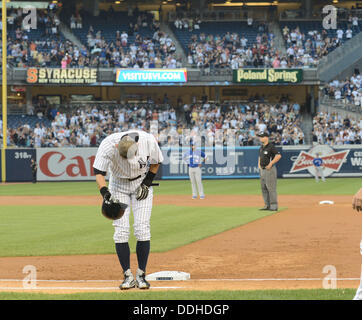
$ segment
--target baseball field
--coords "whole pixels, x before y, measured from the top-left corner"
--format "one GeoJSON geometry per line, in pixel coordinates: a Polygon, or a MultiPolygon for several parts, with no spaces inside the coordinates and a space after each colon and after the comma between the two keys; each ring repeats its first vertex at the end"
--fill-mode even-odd
{"type": "MultiPolygon", "coordinates": [[[[152,241],[147,273],[168,270],[189,272],[192,278],[187,281],[163,281],[151,282],[151,290],[143,291],[136,289],[121,292],[118,288],[123,276],[114,248],[112,223],[100,214],[101,200],[95,182],[0,184],[0,299],[253,299],[352,299],[359,284],[362,262],[359,245],[362,237],[362,216],[351,209],[352,196],[361,186],[361,178],[332,178],[323,183],[317,183],[312,179],[286,179],[278,181],[279,212],[259,211],[263,204],[258,180],[204,180],[206,200],[191,200],[190,181],[161,181],[160,186],[154,188],[154,205],[151,221],[152,241]],[[23,272],[25,266],[34,266],[36,270],[36,288],[23,288],[23,279],[28,275],[23,272]],[[336,279],[336,289],[324,289],[334,284],[326,276],[336,279]],[[324,200],[330,200],[335,204],[319,204],[324,200]]],[[[134,251],[136,241],[132,234],[130,245],[132,252],[131,265],[134,271],[137,267],[134,251]]]]}

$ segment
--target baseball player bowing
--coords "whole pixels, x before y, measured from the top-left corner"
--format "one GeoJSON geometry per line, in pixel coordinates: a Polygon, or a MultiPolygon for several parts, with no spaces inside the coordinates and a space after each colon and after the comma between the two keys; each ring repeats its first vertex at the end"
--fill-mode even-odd
{"type": "Polygon", "coordinates": [[[119,289],[129,289],[135,287],[142,289],[148,289],[151,285],[145,280],[146,269],[150,248],[150,221],[153,197],[152,182],[163,159],[162,153],[154,136],[143,131],[131,130],[130,131],[112,134],[103,140],[97,152],[93,168],[98,186],[105,203],[110,199],[114,199],[127,206],[122,217],[113,221],[113,225],[115,229],[114,238],[116,252],[124,273],[124,280],[119,289]],[[136,251],[138,263],[138,269],[135,278],[130,269],[130,250],[128,242],[130,233],[129,218],[131,207],[134,215],[134,233],[137,240],[136,251]],[[107,188],[105,177],[109,172],[109,187],[107,188]]]}

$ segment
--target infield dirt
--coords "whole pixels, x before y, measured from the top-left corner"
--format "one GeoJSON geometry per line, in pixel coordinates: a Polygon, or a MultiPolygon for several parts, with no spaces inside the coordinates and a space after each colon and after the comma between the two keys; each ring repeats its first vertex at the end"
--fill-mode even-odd
{"type": "MultiPolygon", "coordinates": [[[[217,290],[322,288],[323,268],[327,265],[335,266],[338,278],[352,278],[356,280],[338,280],[338,287],[358,287],[362,262],[359,245],[362,234],[362,219],[351,207],[351,196],[294,196],[280,195],[279,205],[287,209],[239,227],[164,253],[151,253],[147,272],[151,273],[163,270],[176,270],[191,273],[191,280],[184,282],[153,282],[153,286],[169,286],[191,290],[217,290]],[[320,200],[333,200],[335,205],[319,205],[320,200]]],[[[69,256],[11,257],[0,257],[0,279],[24,279],[22,271],[25,265],[33,265],[37,267],[37,278],[45,280],[111,280],[112,286],[105,290],[114,290],[122,277],[121,270],[116,255],[73,255],[69,256]]],[[[261,196],[209,196],[204,200],[192,200],[187,196],[166,196],[156,195],[154,201],[154,205],[167,204],[195,207],[233,207],[262,206],[261,196]]],[[[65,205],[100,205],[100,198],[95,196],[45,196],[0,196],[0,205],[65,205]]],[[[63,287],[55,293],[84,291],[96,287],[101,291],[105,283],[97,282],[52,282],[39,282],[40,291],[54,293],[54,287],[63,287]]],[[[21,290],[21,281],[1,281],[0,286],[2,291],[21,290]]],[[[136,267],[136,255],[131,255],[131,266],[136,267]]]]}

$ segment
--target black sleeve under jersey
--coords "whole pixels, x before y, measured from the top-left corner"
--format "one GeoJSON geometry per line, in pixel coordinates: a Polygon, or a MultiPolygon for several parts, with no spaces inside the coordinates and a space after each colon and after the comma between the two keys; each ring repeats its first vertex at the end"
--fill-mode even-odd
{"type": "Polygon", "coordinates": [[[106,176],[106,172],[99,170],[93,167],[93,171],[95,175],[100,174],[104,176],[106,176]]]}

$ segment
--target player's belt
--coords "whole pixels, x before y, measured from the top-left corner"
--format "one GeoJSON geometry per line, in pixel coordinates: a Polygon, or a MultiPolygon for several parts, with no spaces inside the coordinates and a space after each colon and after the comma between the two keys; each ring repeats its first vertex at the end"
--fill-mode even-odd
{"type": "MultiPolygon", "coordinates": [[[[128,181],[132,182],[130,181],[134,181],[140,178],[142,176],[140,175],[134,178],[130,179],[128,179],[128,181]]],[[[159,186],[159,183],[153,183],[149,186],[159,186]]]]}
{"type": "Polygon", "coordinates": [[[134,181],[140,178],[142,176],[140,175],[134,178],[129,179],[127,180],[131,182],[132,181],[134,181]]]}

